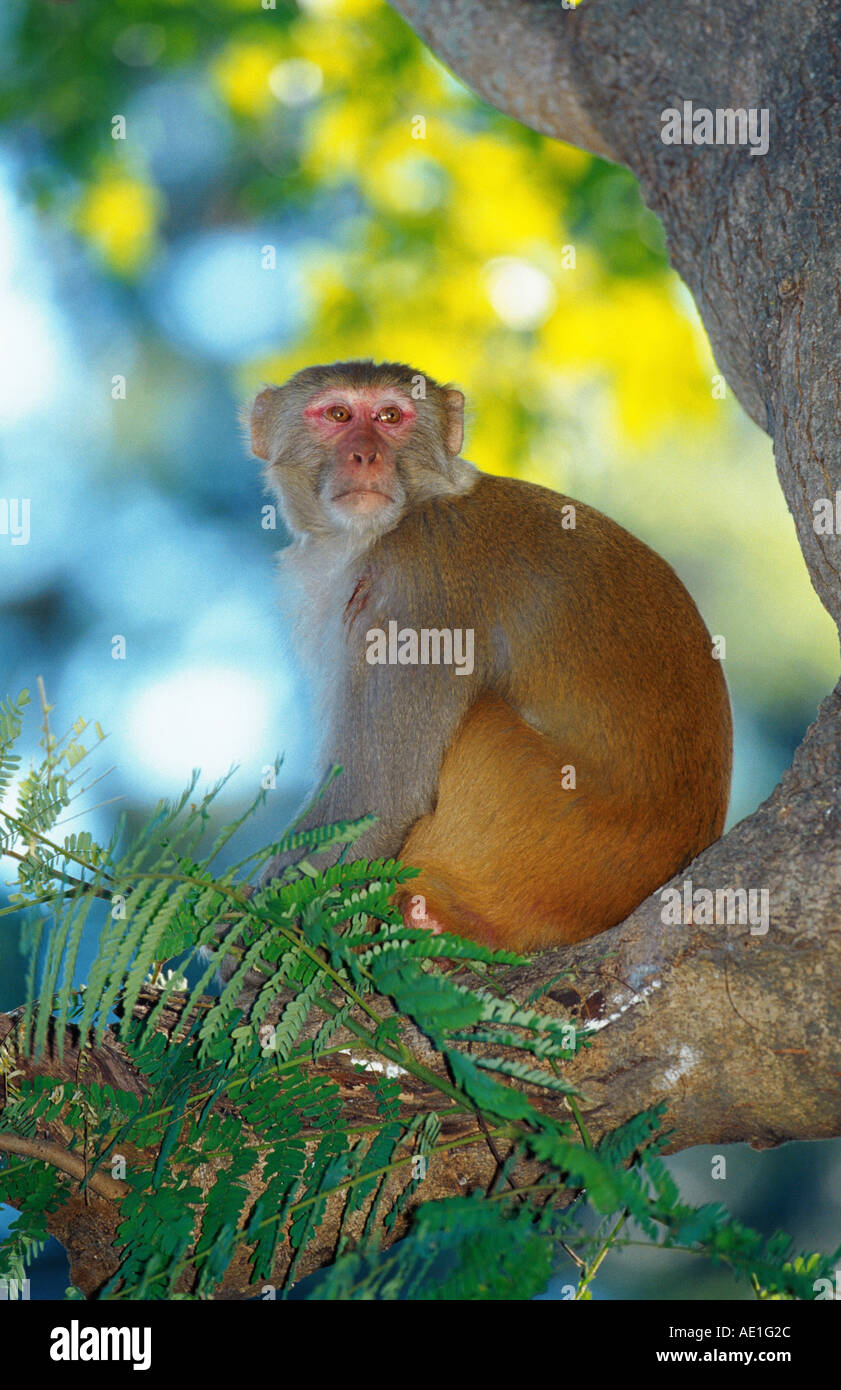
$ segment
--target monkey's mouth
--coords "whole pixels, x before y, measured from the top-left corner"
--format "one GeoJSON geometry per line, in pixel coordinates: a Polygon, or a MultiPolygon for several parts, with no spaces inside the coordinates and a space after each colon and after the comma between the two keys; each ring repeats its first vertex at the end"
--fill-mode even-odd
{"type": "Polygon", "coordinates": [[[369,488],[349,488],[334,494],[330,501],[346,504],[360,510],[371,510],[386,503],[393,503],[394,499],[391,495],[377,489],[369,488]]]}

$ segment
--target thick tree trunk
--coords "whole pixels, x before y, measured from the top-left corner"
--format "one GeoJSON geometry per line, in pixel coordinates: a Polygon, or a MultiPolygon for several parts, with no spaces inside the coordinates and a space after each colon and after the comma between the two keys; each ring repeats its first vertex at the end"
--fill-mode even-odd
{"type": "MultiPolygon", "coordinates": [[[[814,502],[841,492],[841,157],[841,9],[831,0],[796,7],[781,0],[741,0],[713,10],[699,0],[666,0],[642,5],[623,0],[589,0],[576,12],[553,0],[393,0],[433,50],[479,93],[517,120],[627,165],[639,178],[646,198],[665,223],[672,261],[694,294],[720,364],[745,409],[773,438],[778,470],[816,591],[837,622],[841,616],[841,550],[837,534],[815,534],[814,502]],[[768,108],[770,149],[754,157],[743,147],[665,145],[660,139],[662,111],[688,100],[703,108],[768,108]]],[[[841,1134],[841,805],[841,695],[827,697],[788,773],[765,805],[692,863],[685,876],[696,889],[768,889],[771,925],[763,936],[736,924],[663,925],[660,895],[651,897],[624,924],[580,946],[546,954],[509,976],[510,993],[521,999],[565,970],[571,982],[549,987],[538,1007],[594,1022],[594,1042],[566,1070],[586,1098],[581,1111],[594,1138],[661,1099],[667,1101],[672,1150],[699,1143],[745,1140],[757,1146],[841,1134]]],[[[73,1256],[73,1278],[89,1292],[115,1267],[112,1241],[120,1197],[100,1192],[60,1212],[54,1228],[73,1256]]],[[[453,1110],[443,1132],[467,1143],[430,1171],[417,1200],[448,1196],[490,1179],[498,1161],[471,1116],[453,1110]]],[[[327,1065],[341,1087],[350,1123],[364,1123],[372,1101],[348,1057],[327,1065]]],[[[141,1087],[110,1038],[89,1064],[128,1089],[141,1087]]],[[[329,1212],[301,1274],[332,1258],[339,1209],[329,1212]]],[[[440,1097],[409,1076],[400,1079],[404,1113],[440,1106],[440,1097]]],[[[244,1264],[232,1267],[221,1297],[240,1297],[249,1282],[244,1264]]],[[[412,1049],[428,1067],[442,1066],[427,1040],[416,1034],[412,1049]]],[[[13,1056],[13,1018],[0,1016],[0,1044],[13,1056]]],[[[73,1075],[72,1038],[63,1073],[73,1075]]],[[[547,1109],[564,1101],[547,1094],[540,1101],[547,1109]]],[[[16,1065],[27,1073],[32,1063],[15,1053],[16,1065]]],[[[50,1134],[59,1145],[73,1136],[50,1134]]]]}

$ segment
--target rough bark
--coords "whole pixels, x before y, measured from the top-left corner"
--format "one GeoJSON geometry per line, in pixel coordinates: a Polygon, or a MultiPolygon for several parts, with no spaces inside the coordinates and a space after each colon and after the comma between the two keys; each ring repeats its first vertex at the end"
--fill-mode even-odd
{"type": "MultiPolygon", "coordinates": [[[[841,615],[841,556],[837,534],[815,534],[813,503],[841,489],[841,284],[838,225],[841,200],[841,10],[830,0],[795,7],[783,0],[742,0],[713,10],[699,0],[633,4],[626,0],[589,0],[576,12],[551,0],[394,0],[395,6],[455,72],[491,103],[534,128],[628,165],[665,225],[672,262],[695,296],[721,368],[748,413],[772,436],[779,475],[815,588],[837,623],[841,615]],[[704,107],[768,107],[772,138],[767,155],[753,157],[743,148],[662,144],[659,114],[686,99],[704,107]]],[[[521,998],[566,970],[570,980],[548,988],[540,1007],[598,1023],[592,1044],[567,1070],[586,1098],[580,1109],[594,1138],[659,1100],[667,1100],[672,1151],[703,1142],[747,1141],[755,1146],[841,1134],[841,1056],[837,1045],[841,994],[841,697],[838,690],[825,700],[789,771],[767,802],[695,861],[685,873],[696,889],[750,888],[770,890],[770,929],[754,936],[747,925],[663,925],[659,895],[651,897],[621,926],[577,947],[544,954],[507,978],[511,994],[521,998]]],[[[53,1227],[73,1258],[73,1280],[91,1292],[114,1267],[113,1237],[119,1200],[78,1195],[53,1227]]],[[[455,1111],[444,1121],[447,1135],[475,1141],[433,1166],[420,1194],[423,1200],[459,1193],[492,1177],[497,1160],[472,1118],[455,1111]]],[[[329,1061],[330,1075],[339,1081],[351,1124],[371,1116],[368,1089],[347,1058],[329,1061]]],[[[140,1086],[111,1036],[87,1061],[118,1085],[140,1086]]],[[[302,1274],[333,1258],[336,1214],[330,1211],[302,1274]]],[[[401,1080],[405,1113],[440,1103],[440,1098],[408,1075],[401,1080]]],[[[248,1272],[237,1264],[219,1296],[243,1296],[248,1272]]],[[[428,1067],[441,1065],[426,1039],[416,1034],[413,1049],[428,1067]]],[[[13,1018],[0,1018],[0,1045],[10,1042],[13,1018]]],[[[74,1074],[72,1045],[60,1072],[52,1056],[53,1074],[74,1074]]],[[[65,1143],[73,1136],[46,1134],[46,1141],[65,1143]]],[[[546,1109],[563,1102],[544,1095],[546,1109]]]]}

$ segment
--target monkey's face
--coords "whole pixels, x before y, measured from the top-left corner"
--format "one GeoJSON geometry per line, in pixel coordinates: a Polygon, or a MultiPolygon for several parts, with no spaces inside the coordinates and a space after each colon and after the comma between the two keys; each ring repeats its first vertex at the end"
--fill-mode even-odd
{"type": "Polygon", "coordinates": [[[282,387],[270,387],[260,393],[250,415],[253,452],[269,461],[267,477],[279,496],[284,516],[293,533],[347,534],[366,540],[393,528],[410,507],[440,493],[463,489],[462,471],[471,468],[457,459],[462,437],[463,396],[395,364],[350,363],[304,370],[282,387]],[[414,385],[423,381],[425,393],[416,399],[414,385]]]}
{"type": "Polygon", "coordinates": [[[417,422],[417,408],[409,396],[397,387],[356,389],[330,388],[310,399],[303,411],[304,422],[323,459],[315,484],[324,513],[337,529],[379,530],[401,517],[407,501],[406,487],[398,469],[398,460],[412,436],[417,422]]]}

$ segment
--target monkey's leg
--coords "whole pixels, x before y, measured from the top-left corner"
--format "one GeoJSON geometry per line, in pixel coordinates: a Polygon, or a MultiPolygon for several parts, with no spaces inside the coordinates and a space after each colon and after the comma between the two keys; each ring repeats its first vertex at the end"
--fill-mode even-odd
{"type": "Polygon", "coordinates": [[[576,761],[574,753],[562,752],[518,716],[502,699],[487,695],[472,707],[444,758],[434,811],[418,820],[409,833],[399,857],[422,872],[407,885],[399,900],[407,924],[449,930],[491,946],[527,951],[580,940],[617,923],[698,851],[687,844],[688,830],[673,806],[658,805],[649,786],[635,788],[621,798],[598,783],[598,775],[576,761]],[[575,765],[577,788],[564,789],[563,769],[575,765]]]}

